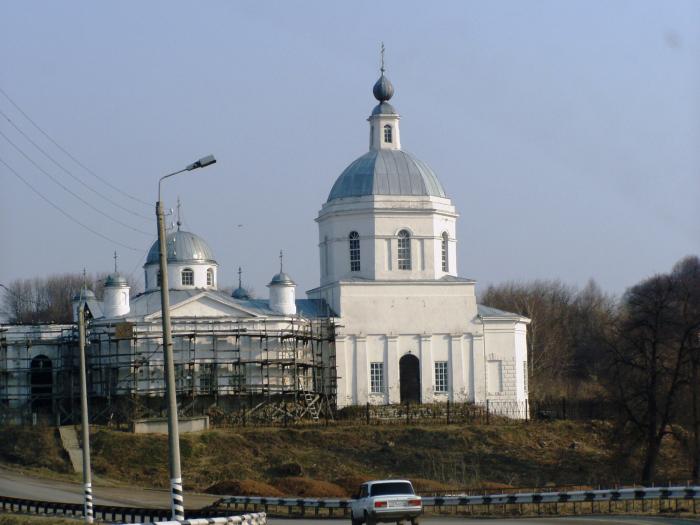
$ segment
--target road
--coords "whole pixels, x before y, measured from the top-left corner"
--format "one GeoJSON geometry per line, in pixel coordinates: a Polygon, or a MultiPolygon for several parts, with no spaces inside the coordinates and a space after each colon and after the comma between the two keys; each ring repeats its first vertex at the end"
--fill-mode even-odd
{"type": "MultiPolygon", "coordinates": [[[[69,503],[83,503],[83,498],[82,484],[33,477],[0,468],[0,495],[21,498],[69,503]]],[[[128,487],[102,487],[98,481],[93,484],[93,496],[95,505],[122,506],[129,506],[149,508],[170,508],[170,495],[168,490],[148,489],[128,487]]],[[[219,497],[203,494],[186,493],[185,498],[186,506],[192,508],[199,508],[209,505],[219,497]]]]}
{"type": "MultiPolygon", "coordinates": [[[[0,495],[4,496],[71,503],[82,503],[82,484],[34,477],[0,468],[0,495]]],[[[669,518],[612,516],[587,517],[503,519],[488,519],[488,525],[534,525],[538,524],[559,525],[700,525],[699,521],[669,518]]],[[[95,504],[100,505],[168,508],[170,499],[169,491],[128,487],[109,487],[101,486],[98,481],[93,488],[95,504]]],[[[302,518],[298,519],[286,519],[268,518],[270,525],[286,525],[319,524],[332,525],[349,524],[351,520],[345,519],[322,520],[302,518]]],[[[487,520],[445,517],[426,517],[420,521],[424,525],[484,525],[487,520]]],[[[185,505],[190,508],[201,508],[214,502],[219,497],[203,494],[185,493],[185,505]]]]}
{"type": "MultiPolygon", "coordinates": [[[[478,520],[459,518],[425,518],[421,519],[421,525],[660,525],[664,524],[675,525],[698,525],[700,521],[669,518],[653,518],[624,516],[596,517],[554,518],[485,519],[478,520]]],[[[271,525],[283,525],[318,524],[330,525],[349,524],[351,520],[337,520],[277,519],[271,518],[266,521],[271,525]]]]}

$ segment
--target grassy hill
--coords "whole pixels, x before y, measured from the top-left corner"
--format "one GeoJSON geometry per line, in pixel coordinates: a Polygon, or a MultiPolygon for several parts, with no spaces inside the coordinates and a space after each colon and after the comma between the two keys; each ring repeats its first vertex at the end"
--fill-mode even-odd
{"type": "MultiPolygon", "coordinates": [[[[491,425],[393,426],[336,425],[328,427],[248,428],[217,430],[181,435],[183,477],[187,489],[230,494],[337,496],[348,496],[362,480],[373,478],[402,477],[414,480],[421,491],[435,491],[487,487],[496,490],[504,486],[527,487],[609,484],[618,481],[634,481],[639,471],[639,451],[620,449],[610,423],[555,421],[551,422],[503,422],[491,425]]],[[[166,436],[138,435],[94,427],[91,438],[93,471],[98,478],[142,486],[166,487],[168,477],[166,436]]],[[[0,461],[25,468],[47,471],[75,478],[54,430],[20,427],[5,427],[0,442],[0,461]]],[[[664,445],[658,480],[677,479],[687,476],[689,462],[675,442],[669,439],[664,445]]]]}

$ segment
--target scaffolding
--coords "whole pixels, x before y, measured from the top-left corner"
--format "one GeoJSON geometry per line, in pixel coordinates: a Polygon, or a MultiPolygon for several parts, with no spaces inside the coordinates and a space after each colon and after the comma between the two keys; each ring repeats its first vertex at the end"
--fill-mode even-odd
{"type": "MultiPolygon", "coordinates": [[[[290,424],[302,420],[333,419],[336,407],[335,324],[331,317],[308,319],[299,317],[285,320],[250,319],[220,320],[176,319],[172,321],[173,345],[179,415],[184,416],[208,415],[215,426],[258,424],[290,424]]],[[[5,326],[0,331],[0,422],[71,424],[80,420],[79,408],[77,327],[70,325],[37,325],[32,327],[5,326]]],[[[113,323],[98,320],[88,323],[87,366],[91,422],[118,426],[130,425],[135,419],[165,416],[163,351],[160,324],[155,322],[113,323]]]]}

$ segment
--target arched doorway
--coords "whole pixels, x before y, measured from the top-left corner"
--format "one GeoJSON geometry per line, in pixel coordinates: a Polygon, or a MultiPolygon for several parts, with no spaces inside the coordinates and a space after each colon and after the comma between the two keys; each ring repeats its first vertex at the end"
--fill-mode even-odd
{"type": "Polygon", "coordinates": [[[53,383],[52,364],[50,359],[44,355],[40,355],[33,358],[30,365],[31,373],[30,381],[31,387],[32,410],[51,408],[51,398],[53,390],[53,383]]]}
{"type": "Polygon", "coordinates": [[[419,359],[410,353],[403,356],[399,361],[400,383],[400,393],[401,403],[420,403],[421,398],[420,393],[420,366],[419,359]]]}

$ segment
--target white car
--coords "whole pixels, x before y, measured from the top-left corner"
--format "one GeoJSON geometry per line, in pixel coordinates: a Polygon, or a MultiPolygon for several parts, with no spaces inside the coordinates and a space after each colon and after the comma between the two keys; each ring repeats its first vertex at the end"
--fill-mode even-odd
{"type": "Polygon", "coordinates": [[[364,483],[360,486],[360,490],[351,503],[351,515],[352,525],[359,525],[363,523],[370,525],[378,523],[394,522],[399,525],[405,520],[409,520],[412,525],[418,525],[418,518],[422,512],[422,499],[416,495],[411,482],[406,480],[378,480],[364,483]]]}

